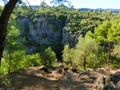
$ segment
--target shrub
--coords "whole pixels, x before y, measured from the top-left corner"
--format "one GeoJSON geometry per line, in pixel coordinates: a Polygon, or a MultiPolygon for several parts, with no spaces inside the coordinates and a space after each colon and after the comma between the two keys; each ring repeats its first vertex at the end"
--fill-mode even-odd
{"type": "Polygon", "coordinates": [[[23,69],[28,67],[42,65],[41,58],[40,59],[40,54],[36,53],[36,54],[29,55],[25,54],[25,52],[21,50],[22,51],[16,51],[11,54],[9,54],[6,52],[4,52],[4,58],[3,56],[2,61],[0,73],[1,75],[6,74],[10,73],[9,72],[9,71],[12,72],[16,71],[20,69],[23,69]],[[9,58],[10,57],[12,58],[9,58]]]}
{"type": "Polygon", "coordinates": [[[50,48],[52,47],[47,47],[49,48],[45,49],[45,51],[41,53],[42,64],[48,67],[52,67],[56,65],[57,64],[57,60],[55,52],[50,48]]]}

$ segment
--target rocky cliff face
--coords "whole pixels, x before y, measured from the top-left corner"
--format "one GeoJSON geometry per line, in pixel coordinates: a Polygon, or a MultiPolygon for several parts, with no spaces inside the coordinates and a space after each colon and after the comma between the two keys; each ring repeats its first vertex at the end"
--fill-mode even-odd
{"type": "Polygon", "coordinates": [[[67,44],[71,45],[70,46],[70,47],[74,47],[77,42],[77,40],[74,34],[71,34],[67,32],[66,31],[64,27],[62,30],[62,36],[63,36],[62,40],[62,44],[63,46],[67,44]]]}
{"type": "Polygon", "coordinates": [[[26,52],[30,54],[30,53],[39,52],[40,50],[43,46],[48,46],[46,47],[51,46],[54,50],[56,52],[61,52],[63,48],[63,46],[69,43],[72,47],[74,45],[76,41],[75,42],[75,38],[74,35],[72,35],[65,31],[64,26],[65,28],[65,21],[59,20],[52,17],[53,18],[47,18],[47,19],[42,17],[38,17],[37,16],[36,21],[32,22],[34,21],[30,20],[30,18],[23,18],[19,21],[22,23],[21,33],[25,38],[24,45],[25,43],[26,48],[26,52]]]}

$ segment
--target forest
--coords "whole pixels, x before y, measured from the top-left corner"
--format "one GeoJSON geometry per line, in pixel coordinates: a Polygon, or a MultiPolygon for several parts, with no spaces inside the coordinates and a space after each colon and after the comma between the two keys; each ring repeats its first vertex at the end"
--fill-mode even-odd
{"type": "MultiPolygon", "coordinates": [[[[17,0],[15,1],[9,0],[5,7],[0,6],[0,90],[120,90],[120,29],[120,11],[115,9],[88,9],[90,8],[82,9],[76,9],[72,6],[66,6],[62,3],[57,6],[54,5],[52,6],[47,5],[43,0],[37,8],[31,6],[27,6],[20,2],[17,4],[17,0]],[[5,39],[5,44],[3,43],[5,39]]],[[[68,0],[63,0],[64,3],[68,0]]]]}
{"type": "MultiPolygon", "coordinates": [[[[14,10],[9,20],[7,29],[8,29],[7,35],[5,43],[5,48],[3,54],[1,66],[0,71],[0,75],[4,75],[18,70],[27,68],[33,66],[39,66],[43,65],[49,68],[55,68],[58,64],[59,61],[64,63],[65,67],[67,67],[76,68],[80,70],[85,70],[89,68],[93,68],[94,69],[103,67],[110,68],[119,68],[120,64],[120,17],[120,13],[114,13],[111,11],[102,11],[94,10],[82,11],[78,9],[74,9],[73,7],[69,7],[62,5],[49,7],[46,3],[42,2],[39,8],[30,8],[26,6],[17,6],[14,10]]],[[[0,12],[2,12],[3,8],[4,7],[0,7],[0,12]]]]}

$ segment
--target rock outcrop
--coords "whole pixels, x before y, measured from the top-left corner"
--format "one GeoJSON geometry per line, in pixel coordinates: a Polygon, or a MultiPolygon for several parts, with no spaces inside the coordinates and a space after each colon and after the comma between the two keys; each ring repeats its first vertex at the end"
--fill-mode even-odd
{"type": "Polygon", "coordinates": [[[20,18],[20,21],[22,25],[20,28],[21,35],[25,38],[25,39],[24,43],[25,47],[27,53],[30,54],[41,51],[42,46],[43,48],[51,46],[53,50],[54,50],[56,54],[58,54],[57,56],[59,57],[61,52],[63,49],[64,45],[68,44],[69,42],[70,47],[76,46],[75,45],[77,41],[74,35],[69,33],[65,31],[65,22],[66,24],[65,20],[59,19],[54,18],[54,16],[50,17],[47,18],[47,19],[43,17],[34,17],[35,21],[32,19],[29,18],[31,17],[25,18],[20,18]]]}

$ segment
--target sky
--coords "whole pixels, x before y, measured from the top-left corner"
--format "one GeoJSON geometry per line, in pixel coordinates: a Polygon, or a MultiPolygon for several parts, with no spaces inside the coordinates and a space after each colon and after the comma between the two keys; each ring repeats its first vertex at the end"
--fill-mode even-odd
{"type": "MultiPolygon", "coordinates": [[[[111,9],[109,8],[116,9],[120,9],[120,0],[68,0],[72,2],[71,3],[74,7],[75,8],[93,8],[94,9],[99,8],[103,8],[104,9],[108,8],[111,9]]],[[[31,6],[32,5],[40,5],[40,3],[42,0],[28,0],[31,6]]],[[[44,0],[49,6],[50,4],[50,0],[44,0]]],[[[0,0],[0,5],[4,5],[3,4],[2,0],[0,0]]],[[[26,0],[22,0],[24,1],[26,0]]]]}

